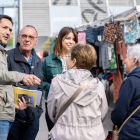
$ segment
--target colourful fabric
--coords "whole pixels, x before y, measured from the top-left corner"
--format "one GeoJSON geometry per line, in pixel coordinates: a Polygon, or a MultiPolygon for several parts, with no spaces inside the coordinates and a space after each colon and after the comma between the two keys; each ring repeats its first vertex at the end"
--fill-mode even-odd
{"type": "Polygon", "coordinates": [[[84,32],[79,32],[78,35],[78,43],[82,44],[86,44],[86,33],[84,32]]]}
{"type": "Polygon", "coordinates": [[[60,57],[62,64],[63,69],[62,73],[65,73],[63,72],[67,71],[67,69],[66,58],[60,56],[60,57]]]}
{"type": "Polygon", "coordinates": [[[130,44],[128,43],[132,44],[136,42],[136,39],[140,38],[140,26],[137,19],[135,17],[134,19],[128,22],[125,22],[125,31],[124,29],[125,33],[124,36],[125,40],[125,44],[130,44]]]}
{"type": "Polygon", "coordinates": [[[117,63],[115,53],[114,46],[111,45],[110,49],[111,47],[111,60],[109,60],[109,68],[112,69],[117,69],[117,63]]]}
{"type": "Polygon", "coordinates": [[[114,43],[116,40],[118,42],[123,40],[123,36],[121,24],[107,24],[106,26],[105,24],[103,35],[103,40],[107,42],[114,43]]]}

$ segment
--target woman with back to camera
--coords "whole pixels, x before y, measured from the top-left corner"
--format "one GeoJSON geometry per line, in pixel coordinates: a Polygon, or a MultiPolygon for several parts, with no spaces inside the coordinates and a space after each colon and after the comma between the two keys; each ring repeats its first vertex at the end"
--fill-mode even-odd
{"type": "MultiPolygon", "coordinates": [[[[58,35],[58,38],[54,47],[54,53],[45,58],[42,68],[43,76],[43,91],[44,89],[46,91],[45,96],[46,101],[47,99],[47,98],[51,83],[51,81],[55,75],[60,74],[66,71],[67,70],[66,61],[66,56],[68,52],[69,49],[78,41],[77,36],[76,30],[70,27],[65,27],[61,29],[58,35]]],[[[46,120],[48,127],[49,132],[52,129],[53,125],[53,124],[49,118],[47,111],[47,103],[45,103],[46,109],[46,115],[45,113],[46,120]]]]}
{"type": "MultiPolygon", "coordinates": [[[[122,84],[119,92],[119,96],[115,104],[114,109],[114,110],[112,111],[111,118],[114,124],[118,126],[119,129],[120,127],[123,123],[129,116],[140,104],[140,44],[130,47],[128,47],[125,62],[126,66],[125,70],[128,74],[127,78],[124,80],[122,84]]],[[[119,140],[140,140],[140,108],[125,124],[121,130],[119,136],[119,140]]]]}
{"type": "Polygon", "coordinates": [[[47,102],[48,106],[48,113],[52,121],[55,122],[59,112],[62,107],[75,92],[87,78],[92,77],[90,82],[69,106],[66,110],[58,119],[52,130],[50,132],[48,137],[52,140],[104,140],[105,136],[102,122],[106,115],[108,110],[108,106],[104,89],[104,87],[101,82],[97,78],[93,78],[90,70],[93,66],[97,58],[95,50],[92,46],[88,45],[76,44],[70,50],[66,61],[68,70],[65,73],[57,75],[52,81],[49,93],[47,102]]]}

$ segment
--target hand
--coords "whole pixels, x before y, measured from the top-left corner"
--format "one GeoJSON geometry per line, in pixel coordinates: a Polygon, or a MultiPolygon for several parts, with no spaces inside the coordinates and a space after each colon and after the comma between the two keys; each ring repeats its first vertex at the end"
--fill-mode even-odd
{"type": "Polygon", "coordinates": [[[28,86],[39,85],[40,85],[41,80],[37,77],[35,75],[31,75],[25,74],[25,75],[22,80],[23,83],[28,86]]]}
{"type": "Polygon", "coordinates": [[[18,105],[15,105],[15,108],[19,110],[23,110],[27,108],[27,105],[25,100],[24,97],[22,97],[22,101],[20,99],[18,99],[18,105]],[[23,102],[22,102],[23,101],[23,102]]]}

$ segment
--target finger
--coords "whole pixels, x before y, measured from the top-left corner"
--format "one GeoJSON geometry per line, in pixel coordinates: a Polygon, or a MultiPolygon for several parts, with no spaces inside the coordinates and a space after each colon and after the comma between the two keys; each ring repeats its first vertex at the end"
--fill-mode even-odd
{"type": "Polygon", "coordinates": [[[26,104],[26,102],[24,98],[22,97],[23,104],[26,104]]]}
{"type": "Polygon", "coordinates": [[[39,81],[37,82],[41,82],[41,81],[37,76],[33,75],[34,80],[39,81]]]}
{"type": "Polygon", "coordinates": [[[15,104],[15,108],[18,109],[19,109],[19,106],[15,104]]]}
{"type": "Polygon", "coordinates": [[[36,85],[40,85],[41,83],[36,80],[34,80],[34,84],[36,85]]]}
{"type": "Polygon", "coordinates": [[[28,82],[28,86],[33,86],[33,82],[35,82],[29,79],[26,81],[28,82]]]}

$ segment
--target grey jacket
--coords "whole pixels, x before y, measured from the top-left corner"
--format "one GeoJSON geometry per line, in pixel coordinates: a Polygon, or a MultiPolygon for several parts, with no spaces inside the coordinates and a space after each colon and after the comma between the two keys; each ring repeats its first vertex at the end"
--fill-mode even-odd
{"type": "Polygon", "coordinates": [[[12,84],[15,84],[21,81],[22,81],[23,78],[25,74],[17,72],[10,72],[8,71],[7,62],[7,58],[5,52],[5,50],[0,48],[0,120],[13,121],[15,117],[15,111],[14,96],[13,91],[12,84]]]}

